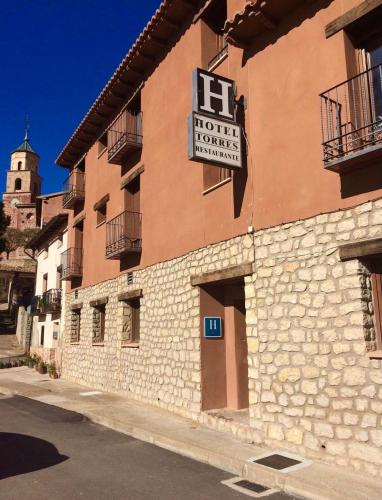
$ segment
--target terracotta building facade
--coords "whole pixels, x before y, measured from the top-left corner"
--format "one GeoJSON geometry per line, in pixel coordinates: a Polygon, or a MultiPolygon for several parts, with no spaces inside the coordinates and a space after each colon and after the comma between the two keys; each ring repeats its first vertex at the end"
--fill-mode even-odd
{"type": "Polygon", "coordinates": [[[62,377],[154,404],[231,433],[244,440],[289,449],[309,457],[382,476],[382,174],[382,55],[381,8],[378,2],[328,0],[204,1],[165,0],[113,75],[57,159],[57,164],[68,169],[63,205],[68,210],[68,247],[62,257],[62,277],[67,283],[62,363],[62,377]]]}

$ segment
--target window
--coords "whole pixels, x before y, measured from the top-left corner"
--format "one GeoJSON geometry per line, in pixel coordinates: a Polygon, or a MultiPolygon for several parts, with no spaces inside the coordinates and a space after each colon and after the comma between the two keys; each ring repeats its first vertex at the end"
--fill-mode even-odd
{"type": "Polygon", "coordinates": [[[42,285],[42,291],[44,294],[47,290],[48,278],[48,274],[44,274],[43,276],[42,285]]]}
{"type": "Polygon", "coordinates": [[[370,259],[368,268],[371,272],[371,282],[373,302],[374,321],[375,339],[374,338],[375,346],[375,350],[382,350],[382,255],[380,255],[374,259],[370,259]]]}
{"type": "Polygon", "coordinates": [[[40,335],[40,345],[43,346],[44,346],[45,327],[44,325],[41,326],[40,335]]]}
{"type": "Polygon", "coordinates": [[[93,308],[93,338],[92,340],[94,344],[103,343],[104,341],[105,328],[106,304],[95,306],[93,308]]]}
{"type": "Polygon", "coordinates": [[[22,185],[22,180],[20,178],[16,178],[15,181],[14,187],[14,191],[21,191],[22,185]]]}
{"type": "Polygon", "coordinates": [[[105,133],[99,138],[98,143],[98,155],[100,155],[104,152],[107,147],[108,143],[107,142],[107,133],[105,133]]]}
{"type": "Polygon", "coordinates": [[[20,160],[17,165],[17,170],[21,170],[22,168],[22,163],[20,160]]]}
{"type": "Polygon", "coordinates": [[[62,274],[62,265],[61,265],[57,267],[56,274],[56,288],[59,289],[61,288],[62,274]]]}
{"type": "Polygon", "coordinates": [[[139,343],[140,337],[140,299],[138,298],[123,301],[123,313],[122,336],[122,345],[135,344],[139,343]]]}
{"type": "Polygon", "coordinates": [[[73,343],[78,343],[80,340],[81,317],[81,308],[72,310],[71,319],[71,323],[70,342],[73,343]]]}
{"type": "Polygon", "coordinates": [[[107,203],[105,203],[99,207],[96,211],[97,215],[97,225],[98,225],[106,221],[107,211],[107,203]]]}
{"type": "Polygon", "coordinates": [[[124,198],[125,210],[131,212],[140,213],[140,176],[138,176],[128,184],[124,190],[124,198]]]}
{"type": "Polygon", "coordinates": [[[202,15],[202,19],[208,27],[208,31],[203,34],[203,41],[202,45],[204,65],[211,71],[217,67],[228,55],[228,45],[224,37],[224,27],[227,17],[227,0],[213,0],[205,9],[202,15]]]}
{"type": "Polygon", "coordinates": [[[213,165],[203,164],[203,192],[208,191],[219,185],[223,182],[231,179],[231,170],[226,168],[221,168],[213,165]]]}

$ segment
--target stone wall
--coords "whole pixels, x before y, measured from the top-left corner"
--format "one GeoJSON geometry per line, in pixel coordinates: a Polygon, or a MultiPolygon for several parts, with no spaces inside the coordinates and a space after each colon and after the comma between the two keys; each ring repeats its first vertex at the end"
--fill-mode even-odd
{"type": "Polygon", "coordinates": [[[191,287],[190,276],[254,261],[252,235],[246,235],[192,252],[182,257],[133,272],[133,284],[127,285],[127,275],[78,291],[78,298],[74,298],[74,291],[66,296],[66,324],[72,324],[72,305],[82,303],[80,343],[76,345],[70,343],[71,329],[65,330],[63,360],[63,376],[76,382],[90,385],[99,389],[127,393],[138,399],[149,402],[178,413],[196,418],[200,413],[200,364],[199,291],[197,287],[191,287]],[[117,299],[119,293],[139,289],[143,290],[140,311],[140,346],[126,344],[123,331],[126,320],[126,302],[117,299]],[[92,345],[94,308],[90,306],[90,301],[107,297],[104,344],[92,345]]]}
{"type": "Polygon", "coordinates": [[[231,432],[245,440],[279,448],[288,448],[308,456],[378,475],[382,475],[382,360],[370,359],[367,351],[375,348],[369,270],[358,260],[340,262],[338,247],[343,243],[382,236],[382,199],[353,208],[263,230],[191,252],[185,256],[133,272],[133,284],[127,284],[127,275],[79,291],[76,300],[73,293],[67,296],[66,323],[71,324],[71,305],[82,303],[80,345],[70,345],[70,330],[66,332],[63,361],[63,377],[104,390],[120,392],[231,432]],[[222,419],[201,411],[200,331],[199,322],[199,291],[189,283],[192,275],[216,271],[247,262],[254,262],[254,274],[245,278],[246,315],[248,348],[249,425],[222,419]],[[123,345],[123,329],[126,317],[125,303],[117,300],[118,293],[142,289],[140,347],[123,345]],[[88,302],[108,296],[104,345],[92,345],[93,309],[88,302]]]}
{"type": "Polygon", "coordinates": [[[322,215],[291,224],[287,224],[258,232],[255,237],[256,271],[247,288],[247,312],[250,378],[255,380],[255,391],[251,394],[250,425],[261,434],[261,440],[272,446],[287,446],[308,455],[374,474],[382,474],[382,361],[368,358],[367,351],[374,348],[373,315],[369,272],[359,260],[340,262],[338,246],[347,242],[382,237],[382,200],[372,203],[367,203],[353,209],[322,215]]]}

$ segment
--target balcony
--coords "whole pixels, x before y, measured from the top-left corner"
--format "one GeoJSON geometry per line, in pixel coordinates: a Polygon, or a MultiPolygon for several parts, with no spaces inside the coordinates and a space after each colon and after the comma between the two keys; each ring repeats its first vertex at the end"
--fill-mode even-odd
{"type": "Polygon", "coordinates": [[[60,313],[61,309],[61,303],[62,289],[50,289],[42,294],[33,298],[31,306],[32,314],[37,314],[60,313]]]}
{"type": "Polygon", "coordinates": [[[73,170],[67,179],[65,180],[63,189],[65,193],[63,197],[63,208],[73,208],[76,203],[85,199],[85,175],[82,171],[78,170],[73,170]]]}
{"type": "Polygon", "coordinates": [[[125,110],[111,125],[108,131],[107,143],[108,145],[108,162],[114,164],[120,164],[130,154],[142,148],[142,116],[141,112],[133,113],[127,110],[125,110]]]}
{"type": "Polygon", "coordinates": [[[82,248],[72,247],[62,253],[62,280],[70,280],[74,278],[82,277],[82,261],[83,253],[82,248]]]}
{"type": "Polygon", "coordinates": [[[141,252],[141,245],[142,243],[141,236],[142,214],[138,212],[134,212],[124,211],[116,217],[109,221],[106,226],[106,259],[118,259],[125,254],[132,253],[137,253],[141,252]]]}
{"type": "Polygon", "coordinates": [[[321,94],[321,120],[323,143],[324,165],[327,169],[342,173],[378,158],[382,158],[382,65],[378,65],[365,71],[354,77],[349,79],[321,94]]]}

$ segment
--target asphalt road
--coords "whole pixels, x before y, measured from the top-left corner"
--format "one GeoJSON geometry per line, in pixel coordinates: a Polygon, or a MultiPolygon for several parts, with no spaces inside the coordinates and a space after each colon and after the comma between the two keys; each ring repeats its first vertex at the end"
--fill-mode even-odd
{"type": "MultiPolygon", "coordinates": [[[[234,477],[222,471],[92,423],[81,415],[19,396],[9,397],[0,395],[0,500],[43,500],[47,499],[62,500],[86,499],[169,500],[243,500],[251,498],[222,485],[220,481],[234,477]]],[[[279,493],[264,498],[275,500],[286,500],[291,498],[279,493]]]]}

